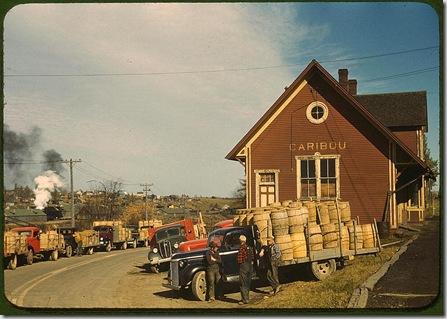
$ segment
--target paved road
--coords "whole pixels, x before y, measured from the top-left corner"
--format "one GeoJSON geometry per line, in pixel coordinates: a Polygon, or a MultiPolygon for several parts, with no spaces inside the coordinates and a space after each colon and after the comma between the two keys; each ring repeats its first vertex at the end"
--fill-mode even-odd
{"type": "MultiPolygon", "coordinates": [[[[55,262],[37,262],[30,266],[22,266],[13,271],[5,269],[5,288],[6,296],[13,304],[24,307],[51,308],[207,308],[211,306],[209,303],[179,298],[177,293],[161,286],[162,279],[167,273],[154,274],[147,271],[147,248],[137,248],[124,251],[98,252],[90,256],[62,258],[55,262]]],[[[225,301],[216,301],[212,306],[221,308],[238,307],[239,294],[236,290],[227,292],[225,301]]],[[[252,293],[253,296],[262,297],[263,293],[252,293]]]]}
{"type": "Polygon", "coordinates": [[[399,259],[377,283],[373,291],[369,293],[367,308],[419,308],[429,305],[437,296],[439,292],[439,276],[440,272],[439,263],[439,220],[432,220],[427,222],[421,228],[418,238],[409,246],[407,251],[401,255],[399,259]]]}

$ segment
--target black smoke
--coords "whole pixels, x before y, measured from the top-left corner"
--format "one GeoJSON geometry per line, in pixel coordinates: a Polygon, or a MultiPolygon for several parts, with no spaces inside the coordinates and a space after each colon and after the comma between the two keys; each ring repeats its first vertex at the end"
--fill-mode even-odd
{"type": "Polygon", "coordinates": [[[43,169],[44,171],[49,170],[51,170],[55,172],[60,175],[65,169],[63,162],[62,164],[63,159],[60,153],[59,153],[53,149],[52,149],[45,151],[43,154],[44,161],[43,165],[43,169]]]}
{"type": "Polygon", "coordinates": [[[5,183],[10,186],[16,184],[28,184],[29,180],[29,173],[33,170],[27,162],[34,159],[34,155],[40,148],[40,143],[42,131],[37,127],[32,128],[29,133],[17,133],[9,129],[8,125],[4,125],[3,138],[4,138],[3,153],[4,163],[6,163],[5,167],[5,183]]]}
{"type": "Polygon", "coordinates": [[[3,148],[4,170],[4,187],[8,189],[15,187],[15,185],[25,185],[34,186],[34,178],[46,170],[52,170],[59,174],[64,171],[63,163],[57,162],[62,160],[62,155],[55,150],[51,149],[43,152],[41,144],[42,134],[42,129],[36,126],[26,133],[19,133],[12,130],[5,123],[3,131],[3,148]],[[48,162],[41,164],[38,162],[48,162]]]}

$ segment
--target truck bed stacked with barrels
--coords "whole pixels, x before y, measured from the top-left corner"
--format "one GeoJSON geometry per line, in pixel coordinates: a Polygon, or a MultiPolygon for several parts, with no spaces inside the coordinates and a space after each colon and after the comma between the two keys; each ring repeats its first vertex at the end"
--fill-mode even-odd
{"type": "MultiPolygon", "coordinates": [[[[273,203],[267,207],[237,210],[234,219],[234,225],[246,226],[255,224],[259,229],[261,243],[265,244],[267,237],[273,237],[281,250],[281,263],[287,264],[301,263],[322,260],[343,260],[359,254],[376,253],[381,249],[376,222],[360,225],[358,218],[352,219],[349,202],[337,201],[288,201],[280,203],[273,203]]],[[[334,268],[334,265],[329,265],[328,268],[334,268]]],[[[315,276],[325,275],[316,273],[315,276]]]]}
{"type": "Polygon", "coordinates": [[[53,227],[46,225],[49,229],[43,231],[40,227],[34,226],[16,227],[4,232],[4,266],[9,269],[13,270],[20,264],[25,264],[32,265],[34,258],[56,261],[60,256],[71,257],[75,251],[90,255],[96,250],[102,249],[109,252],[112,248],[122,249],[126,249],[129,241],[135,242],[138,240],[145,242],[149,242],[153,233],[154,225],[161,226],[162,220],[149,220],[138,224],[145,227],[139,227],[138,238],[133,238],[130,228],[124,227],[122,221],[98,221],[93,223],[93,229],[83,230],[78,230],[73,227],[53,227]]]}

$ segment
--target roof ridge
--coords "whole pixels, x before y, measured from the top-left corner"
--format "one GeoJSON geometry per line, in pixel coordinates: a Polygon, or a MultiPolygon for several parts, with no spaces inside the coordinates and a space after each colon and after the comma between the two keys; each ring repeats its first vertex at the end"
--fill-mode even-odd
{"type": "Polygon", "coordinates": [[[395,95],[400,94],[417,93],[427,93],[427,91],[423,90],[419,91],[413,91],[395,92],[377,93],[373,93],[359,94],[353,96],[364,96],[381,95],[395,95]]]}

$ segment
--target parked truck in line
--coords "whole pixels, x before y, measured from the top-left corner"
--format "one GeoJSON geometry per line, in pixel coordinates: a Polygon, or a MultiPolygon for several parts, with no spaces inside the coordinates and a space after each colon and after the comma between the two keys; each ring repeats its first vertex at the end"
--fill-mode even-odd
{"type": "MultiPolygon", "coordinates": [[[[208,243],[208,238],[202,238],[200,239],[196,239],[180,243],[178,251],[181,252],[185,252],[197,250],[202,249],[207,247],[208,243]]],[[[229,220],[224,220],[217,223],[213,226],[213,230],[229,227],[233,227],[233,219],[227,219],[229,220]]]]}
{"type": "Polygon", "coordinates": [[[51,260],[56,261],[61,253],[62,254],[65,250],[65,245],[64,236],[55,230],[51,230],[43,232],[37,227],[30,226],[26,227],[17,227],[10,230],[18,234],[26,236],[27,247],[29,252],[26,260],[28,264],[33,264],[33,257],[41,257],[47,260],[51,260]]]}
{"type": "Polygon", "coordinates": [[[152,272],[158,273],[161,270],[167,270],[169,267],[169,261],[171,260],[171,256],[178,251],[180,243],[186,241],[197,239],[197,235],[195,229],[192,219],[185,219],[179,221],[164,225],[156,229],[154,234],[150,242],[150,249],[148,253],[148,258],[152,272]]]}
{"type": "MultiPolygon", "coordinates": [[[[239,248],[239,235],[245,235],[247,239],[247,245],[253,248],[254,254],[254,268],[253,279],[258,279],[263,277],[259,254],[261,247],[260,237],[258,229],[256,225],[251,225],[247,226],[241,226],[218,229],[210,233],[208,238],[208,242],[215,241],[219,247],[219,251],[222,261],[222,275],[226,283],[234,283],[239,282],[239,273],[237,260],[237,256],[239,248]]],[[[170,268],[168,273],[168,277],[164,279],[163,286],[177,291],[190,289],[195,298],[204,301],[206,297],[206,282],[205,278],[206,260],[205,256],[207,249],[174,254],[170,261],[170,268]]],[[[307,263],[311,272],[317,280],[322,280],[331,275],[337,269],[337,264],[342,264],[347,257],[361,254],[378,253],[381,248],[379,239],[377,247],[351,250],[343,250],[338,247],[325,249],[318,251],[309,251],[307,257],[298,258],[285,261],[280,261],[279,267],[296,264],[307,263]]]]}
{"type": "Polygon", "coordinates": [[[123,250],[127,249],[127,245],[128,241],[132,238],[130,230],[124,227],[121,221],[93,221],[93,230],[99,233],[99,243],[98,247],[108,252],[114,248],[123,250]]]}
{"type": "Polygon", "coordinates": [[[151,239],[153,235],[158,227],[162,226],[162,220],[151,219],[149,220],[143,220],[138,222],[138,226],[136,225],[130,225],[126,226],[131,230],[132,239],[127,243],[135,247],[148,247],[151,239]]]}
{"type": "Polygon", "coordinates": [[[26,262],[30,257],[32,260],[32,253],[28,249],[27,240],[27,236],[18,234],[17,232],[8,231],[4,233],[4,262],[5,266],[9,269],[14,270],[21,261],[26,262]]]}

